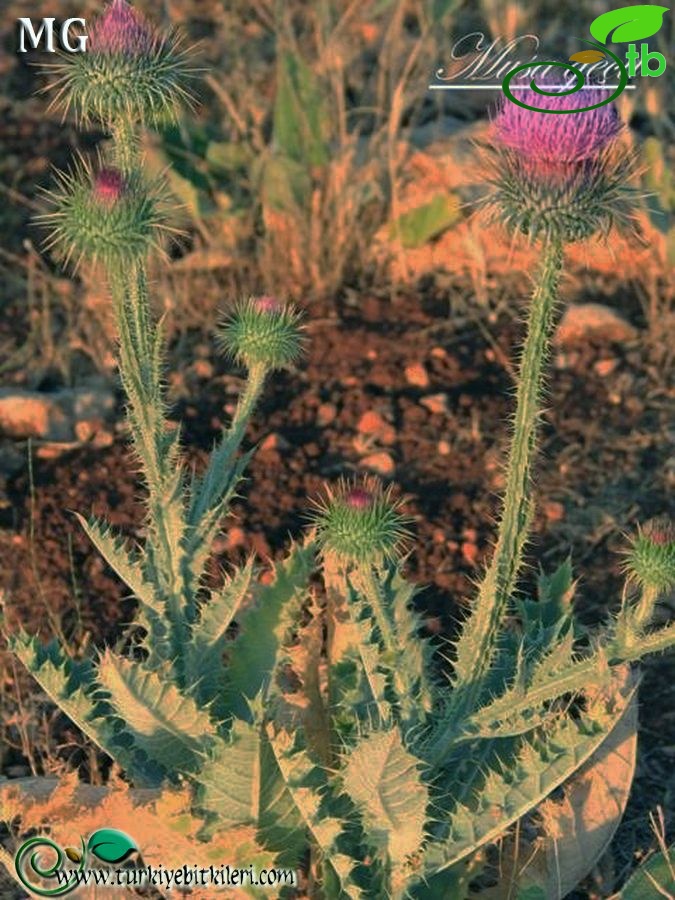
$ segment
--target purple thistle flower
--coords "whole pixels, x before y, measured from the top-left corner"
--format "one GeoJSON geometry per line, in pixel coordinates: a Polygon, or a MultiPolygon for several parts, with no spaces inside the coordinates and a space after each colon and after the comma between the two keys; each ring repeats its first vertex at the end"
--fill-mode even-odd
{"type": "Polygon", "coordinates": [[[649,520],[643,527],[643,534],[654,544],[661,546],[666,546],[671,544],[675,544],[675,525],[668,515],[664,515],[649,520]]]}
{"type": "MultiPolygon", "coordinates": [[[[578,163],[595,159],[620,133],[622,125],[614,104],[606,104],[596,109],[561,115],[525,109],[504,97],[494,121],[494,128],[497,140],[503,145],[515,151],[527,161],[535,165],[539,163],[556,165],[578,163]]],[[[544,109],[581,109],[598,102],[610,92],[582,89],[572,94],[541,95],[530,89],[520,91],[515,95],[526,104],[544,109]]]]}
{"type": "Polygon", "coordinates": [[[93,185],[93,191],[95,199],[104,206],[110,207],[119,201],[124,194],[127,188],[126,180],[123,175],[119,170],[112,168],[104,168],[95,175],[93,185]]]}
{"type": "Polygon", "coordinates": [[[363,488],[355,487],[348,491],[344,498],[346,505],[352,509],[357,510],[364,510],[369,508],[373,502],[373,494],[369,491],[363,488]]]}
{"type": "Polygon", "coordinates": [[[140,13],[134,9],[124,0],[112,0],[102,16],[94,22],[90,30],[89,47],[91,51],[112,55],[124,55],[132,57],[138,57],[151,54],[155,51],[160,41],[159,35],[140,13]]]}
{"type": "Polygon", "coordinates": [[[274,297],[270,296],[261,296],[254,301],[255,308],[260,312],[271,313],[277,313],[282,311],[282,304],[274,297]]]}

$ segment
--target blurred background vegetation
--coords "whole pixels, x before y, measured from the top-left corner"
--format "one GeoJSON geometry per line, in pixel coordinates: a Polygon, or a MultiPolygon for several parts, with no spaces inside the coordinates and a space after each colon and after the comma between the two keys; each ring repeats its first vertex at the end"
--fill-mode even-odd
{"type": "MultiPolygon", "coordinates": [[[[469,277],[478,303],[489,304],[489,284],[522,264],[474,219],[472,203],[480,189],[481,173],[474,164],[473,140],[481,138],[497,92],[429,91],[436,69],[452,70],[451,47],[463,34],[483,32],[487,44],[533,33],[541,38],[543,51],[566,60],[604,4],[589,0],[577,3],[434,0],[255,0],[251,2],[212,0],[141,0],[136,4],[151,16],[182,28],[202,67],[197,115],[164,132],[147,135],[146,150],[153,169],[167,172],[186,236],[170,249],[171,265],[158,271],[160,302],[173,329],[204,325],[226,297],[265,289],[306,303],[317,297],[339,298],[376,283],[417,285],[422,278],[469,277]]],[[[41,235],[28,224],[41,202],[35,189],[51,184],[50,166],[65,164],[72,144],[91,153],[103,135],[79,135],[72,120],[61,125],[38,92],[46,77],[33,67],[40,55],[16,56],[15,17],[54,14],[53,4],[10,0],[3,22],[0,99],[5,125],[0,133],[0,190],[3,194],[0,311],[12,324],[0,331],[0,363],[5,371],[21,365],[29,357],[68,376],[75,352],[110,363],[104,300],[95,274],[84,270],[73,285],[39,249],[41,235]]],[[[632,252],[622,260],[622,275],[639,275],[649,316],[660,323],[665,310],[656,285],[674,259],[673,109],[669,75],[643,82],[620,98],[621,111],[644,161],[649,254],[632,252]]],[[[58,16],[96,14],[100,2],[59,2],[58,16]]],[[[665,27],[651,43],[665,52],[673,45],[673,18],[666,16],[665,27]]],[[[601,272],[617,269],[611,254],[599,247],[590,253],[601,272]]]]}

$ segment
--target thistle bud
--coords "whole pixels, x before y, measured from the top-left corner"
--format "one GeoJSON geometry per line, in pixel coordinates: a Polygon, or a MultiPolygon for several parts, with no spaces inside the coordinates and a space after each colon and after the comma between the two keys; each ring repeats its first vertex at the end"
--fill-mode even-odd
{"type": "Polygon", "coordinates": [[[82,120],[100,122],[112,130],[119,121],[156,125],[174,119],[183,104],[193,100],[187,86],[193,72],[188,63],[187,55],[174,34],[162,34],[125,0],[111,0],[102,15],[90,25],[88,46],[85,53],[70,54],[54,66],[57,76],[53,83],[58,89],[55,101],[66,109],[73,108],[82,120]]]}
{"type": "Polygon", "coordinates": [[[260,366],[268,370],[285,368],[295,363],[301,354],[303,346],[301,315],[295,307],[287,305],[272,297],[265,296],[257,298],[251,298],[238,304],[219,327],[217,338],[220,348],[233,359],[249,368],[260,366]]]}
{"type": "Polygon", "coordinates": [[[343,563],[378,563],[398,557],[408,537],[408,520],[400,511],[400,503],[394,500],[390,489],[384,490],[375,479],[369,478],[360,483],[341,482],[336,490],[327,489],[325,499],[315,503],[315,511],[312,518],[317,530],[318,538],[325,552],[334,553],[343,563]]]}
{"type": "Polygon", "coordinates": [[[164,217],[159,208],[153,187],[144,185],[136,175],[125,177],[118,169],[107,167],[95,172],[83,163],[71,173],[59,174],[59,190],[46,194],[54,207],[52,212],[38,218],[51,227],[52,235],[46,246],[58,248],[66,261],[75,260],[76,265],[84,258],[110,266],[127,265],[146,255],[148,251],[157,241],[164,224],[164,217]]]}
{"type": "Polygon", "coordinates": [[[663,592],[675,587],[675,523],[667,516],[660,516],[645,523],[632,540],[627,556],[625,567],[629,577],[644,587],[663,592]]]}

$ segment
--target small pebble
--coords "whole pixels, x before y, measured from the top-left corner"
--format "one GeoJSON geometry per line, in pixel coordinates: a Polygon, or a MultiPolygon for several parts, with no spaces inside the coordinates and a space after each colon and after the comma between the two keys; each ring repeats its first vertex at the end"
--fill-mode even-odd
{"type": "Polygon", "coordinates": [[[420,363],[416,363],[405,367],[405,376],[407,383],[415,387],[426,388],[429,386],[430,381],[428,373],[424,365],[420,363]]]}
{"type": "Polygon", "coordinates": [[[363,458],[360,463],[361,467],[368,469],[386,477],[394,474],[395,470],[395,464],[390,454],[383,452],[375,453],[363,458]]]}
{"type": "Polygon", "coordinates": [[[320,427],[326,427],[332,423],[337,416],[337,408],[332,404],[328,403],[324,403],[319,406],[317,413],[317,421],[320,427]]]}
{"type": "Polygon", "coordinates": [[[420,404],[434,414],[446,414],[449,410],[447,394],[443,393],[438,393],[421,398],[420,404]]]}

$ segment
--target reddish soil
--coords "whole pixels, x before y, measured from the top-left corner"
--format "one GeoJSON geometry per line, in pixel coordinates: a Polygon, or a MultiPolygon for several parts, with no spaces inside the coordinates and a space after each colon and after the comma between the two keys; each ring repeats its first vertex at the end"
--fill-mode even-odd
{"type": "MultiPolygon", "coordinates": [[[[521,335],[515,316],[486,324],[497,340],[488,344],[474,325],[454,326],[447,295],[435,295],[431,285],[423,297],[362,297],[354,305],[312,306],[308,313],[310,353],[297,372],[280,374],[271,379],[248,436],[260,445],[215,557],[220,564],[236,561],[253,549],[261,558],[282,554],[289,538],[304,528],[309,504],[325,483],[357,470],[364,450],[388,452],[396,465],[394,480],[415,520],[416,539],[409,564],[410,577],[429,586],[419,595],[431,632],[451,633],[490,546],[512,382],[498,359],[511,354],[521,335]],[[388,426],[372,447],[355,446],[360,418],[367,411],[377,411],[388,426]],[[422,362],[430,378],[426,388],[409,385],[404,369],[422,362]],[[432,413],[419,400],[441,392],[447,396],[447,411],[432,413]]],[[[628,347],[585,346],[559,354],[550,385],[550,405],[543,428],[543,458],[540,464],[540,508],[532,552],[550,569],[571,549],[581,578],[578,603],[585,618],[596,621],[620,596],[620,531],[665,509],[668,409],[658,369],[650,364],[644,341],[628,347]],[[609,359],[614,367],[610,373],[596,362],[609,359]]],[[[60,620],[65,633],[78,643],[88,633],[94,645],[113,640],[132,611],[123,587],[90,546],[73,518],[72,510],[104,516],[130,536],[142,536],[140,492],[123,434],[106,450],[81,449],[54,460],[35,459],[32,494],[27,471],[10,479],[0,522],[1,587],[7,591],[11,621],[20,618],[29,630],[49,636],[51,620],[60,620]]],[[[171,360],[170,382],[177,419],[184,422],[184,440],[195,465],[201,465],[239,391],[241,376],[213,354],[203,336],[193,334],[180,348],[171,360]]],[[[642,711],[643,734],[640,776],[645,789],[634,791],[636,810],[624,823],[623,865],[629,864],[634,848],[651,844],[645,812],[664,799],[671,748],[675,743],[675,719],[660,712],[673,704],[664,699],[663,706],[648,703],[642,711]]],[[[656,682],[662,697],[675,672],[672,657],[647,663],[643,697],[656,682]]],[[[4,768],[15,774],[27,761],[12,750],[4,760],[4,768]]],[[[637,312],[629,306],[625,311],[640,325],[637,312]]],[[[85,759],[64,749],[71,762],[85,759]]]]}

